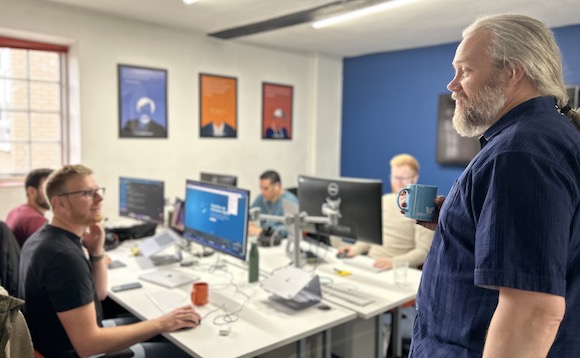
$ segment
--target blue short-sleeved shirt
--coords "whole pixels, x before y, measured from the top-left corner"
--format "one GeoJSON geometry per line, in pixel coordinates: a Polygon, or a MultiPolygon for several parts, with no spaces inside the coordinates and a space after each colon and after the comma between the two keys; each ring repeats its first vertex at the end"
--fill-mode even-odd
{"type": "MultiPolygon", "coordinates": [[[[282,205],[283,199],[294,203],[298,203],[298,198],[292,193],[285,190],[282,195],[277,201],[273,202],[268,202],[260,195],[255,199],[251,206],[252,208],[259,207],[261,211],[261,214],[275,215],[280,216],[284,216],[283,203],[282,205]]],[[[276,230],[279,230],[283,237],[286,237],[288,234],[284,223],[279,222],[265,221],[261,221],[261,227],[265,227],[269,226],[276,230]]]]}
{"type": "Polygon", "coordinates": [[[528,101],[514,108],[491,127],[482,138],[483,147],[453,186],[444,203],[431,249],[425,264],[417,300],[417,316],[414,327],[411,357],[478,357],[482,354],[486,332],[498,301],[497,287],[501,286],[530,291],[543,292],[566,297],[566,313],[549,354],[550,358],[577,356],[580,349],[580,133],[556,108],[553,97],[540,97],[528,101]]]}

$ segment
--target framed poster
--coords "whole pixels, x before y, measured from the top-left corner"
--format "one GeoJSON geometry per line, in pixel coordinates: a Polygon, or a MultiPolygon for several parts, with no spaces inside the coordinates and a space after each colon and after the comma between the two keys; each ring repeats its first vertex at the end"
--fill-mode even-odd
{"type": "Polygon", "coordinates": [[[119,113],[119,138],[167,138],[168,129],[167,108],[167,71],[163,69],[148,68],[118,64],[118,73],[119,113]]]}
{"type": "Polygon", "coordinates": [[[287,140],[292,139],[292,127],[293,87],[289,85],[276,84],[263,82],[262,85],[262,139],[287,140]]]}
{"type": "Polygon", "coordinates": [[[237,79],[232,77],[204,74],[199,74],[199,81],[200,105],[200,137],[227,138],[237,138],[237,79]]]}

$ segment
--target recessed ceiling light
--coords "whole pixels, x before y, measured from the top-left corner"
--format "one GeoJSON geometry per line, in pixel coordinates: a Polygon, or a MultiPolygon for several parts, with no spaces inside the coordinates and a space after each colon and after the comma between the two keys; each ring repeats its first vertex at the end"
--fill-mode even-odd
{"type": "Polygon", "coordinates": [[[314,22],[312,25],[315,29],[317,29],[337,24],[346,21],[373,14],[379,12],[392,9],[401,6],[418,1],[419,0],[392,0],[381,3],[335,16],[314,22]]]}
{"type": "Polygon", "coordinates": [[[182,0],[183,2],[184,3],[188,5],[190,5],[198,1],[199,0],[182,0]]]}

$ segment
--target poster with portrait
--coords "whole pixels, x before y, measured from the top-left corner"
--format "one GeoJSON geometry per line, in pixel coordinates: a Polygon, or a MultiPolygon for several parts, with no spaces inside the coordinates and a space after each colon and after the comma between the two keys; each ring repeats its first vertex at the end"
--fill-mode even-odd
{"type": "Polygon", "coordinates": [[[292,110],[293,100],[293,87],[289,85],[276,84],[263,82],[262,85],[262,139],[284,140],[288,140],[292,139],[292,118],[293,114],[292,110]]]}
{"type": "Polygon", "coordinates": [[[163,69],[148,68],[118,64],[119,117],[119,138],[167,138],[168,129],[167,108],[167,71],[163,69]]]}
{"type": "Polygon", "coordinates": [[[199,74],[199,81],[200,105],[200,137],[205,138],[237,138],[237,78],[206,74],[199,74]]]}

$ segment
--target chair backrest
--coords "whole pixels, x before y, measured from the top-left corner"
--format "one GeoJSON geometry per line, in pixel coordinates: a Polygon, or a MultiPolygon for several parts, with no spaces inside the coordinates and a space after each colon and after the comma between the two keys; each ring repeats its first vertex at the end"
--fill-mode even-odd
{"type": "Polygon", "coordinates": [[[298,188],[296,187],[287,187],[289,188],[285,188],[285,190],[290,192],[294,194],[296,196],[298,196],[298,188]]]}
{"type": "Polygon", "coordinates": [[[34,352],[31,337],[24,317],[20,309],[24,302],[17,298],[9,296],[7,291],[0,285],[0,322],[2,322],[2,327],[0,327],[1,336],[0,343],[0,356],[4,356],[8,358],[13,357],[23,357],[30,358],[34,357],[34,352]]]}
{"type": "Polygon", "coordinates": [[[9,228],[4,222],[0,221],[0,285],[6,289],[11,296],[18,296],[18,283],[19,271],[20,251],[20,247],[14,235],[9,228]]]}

